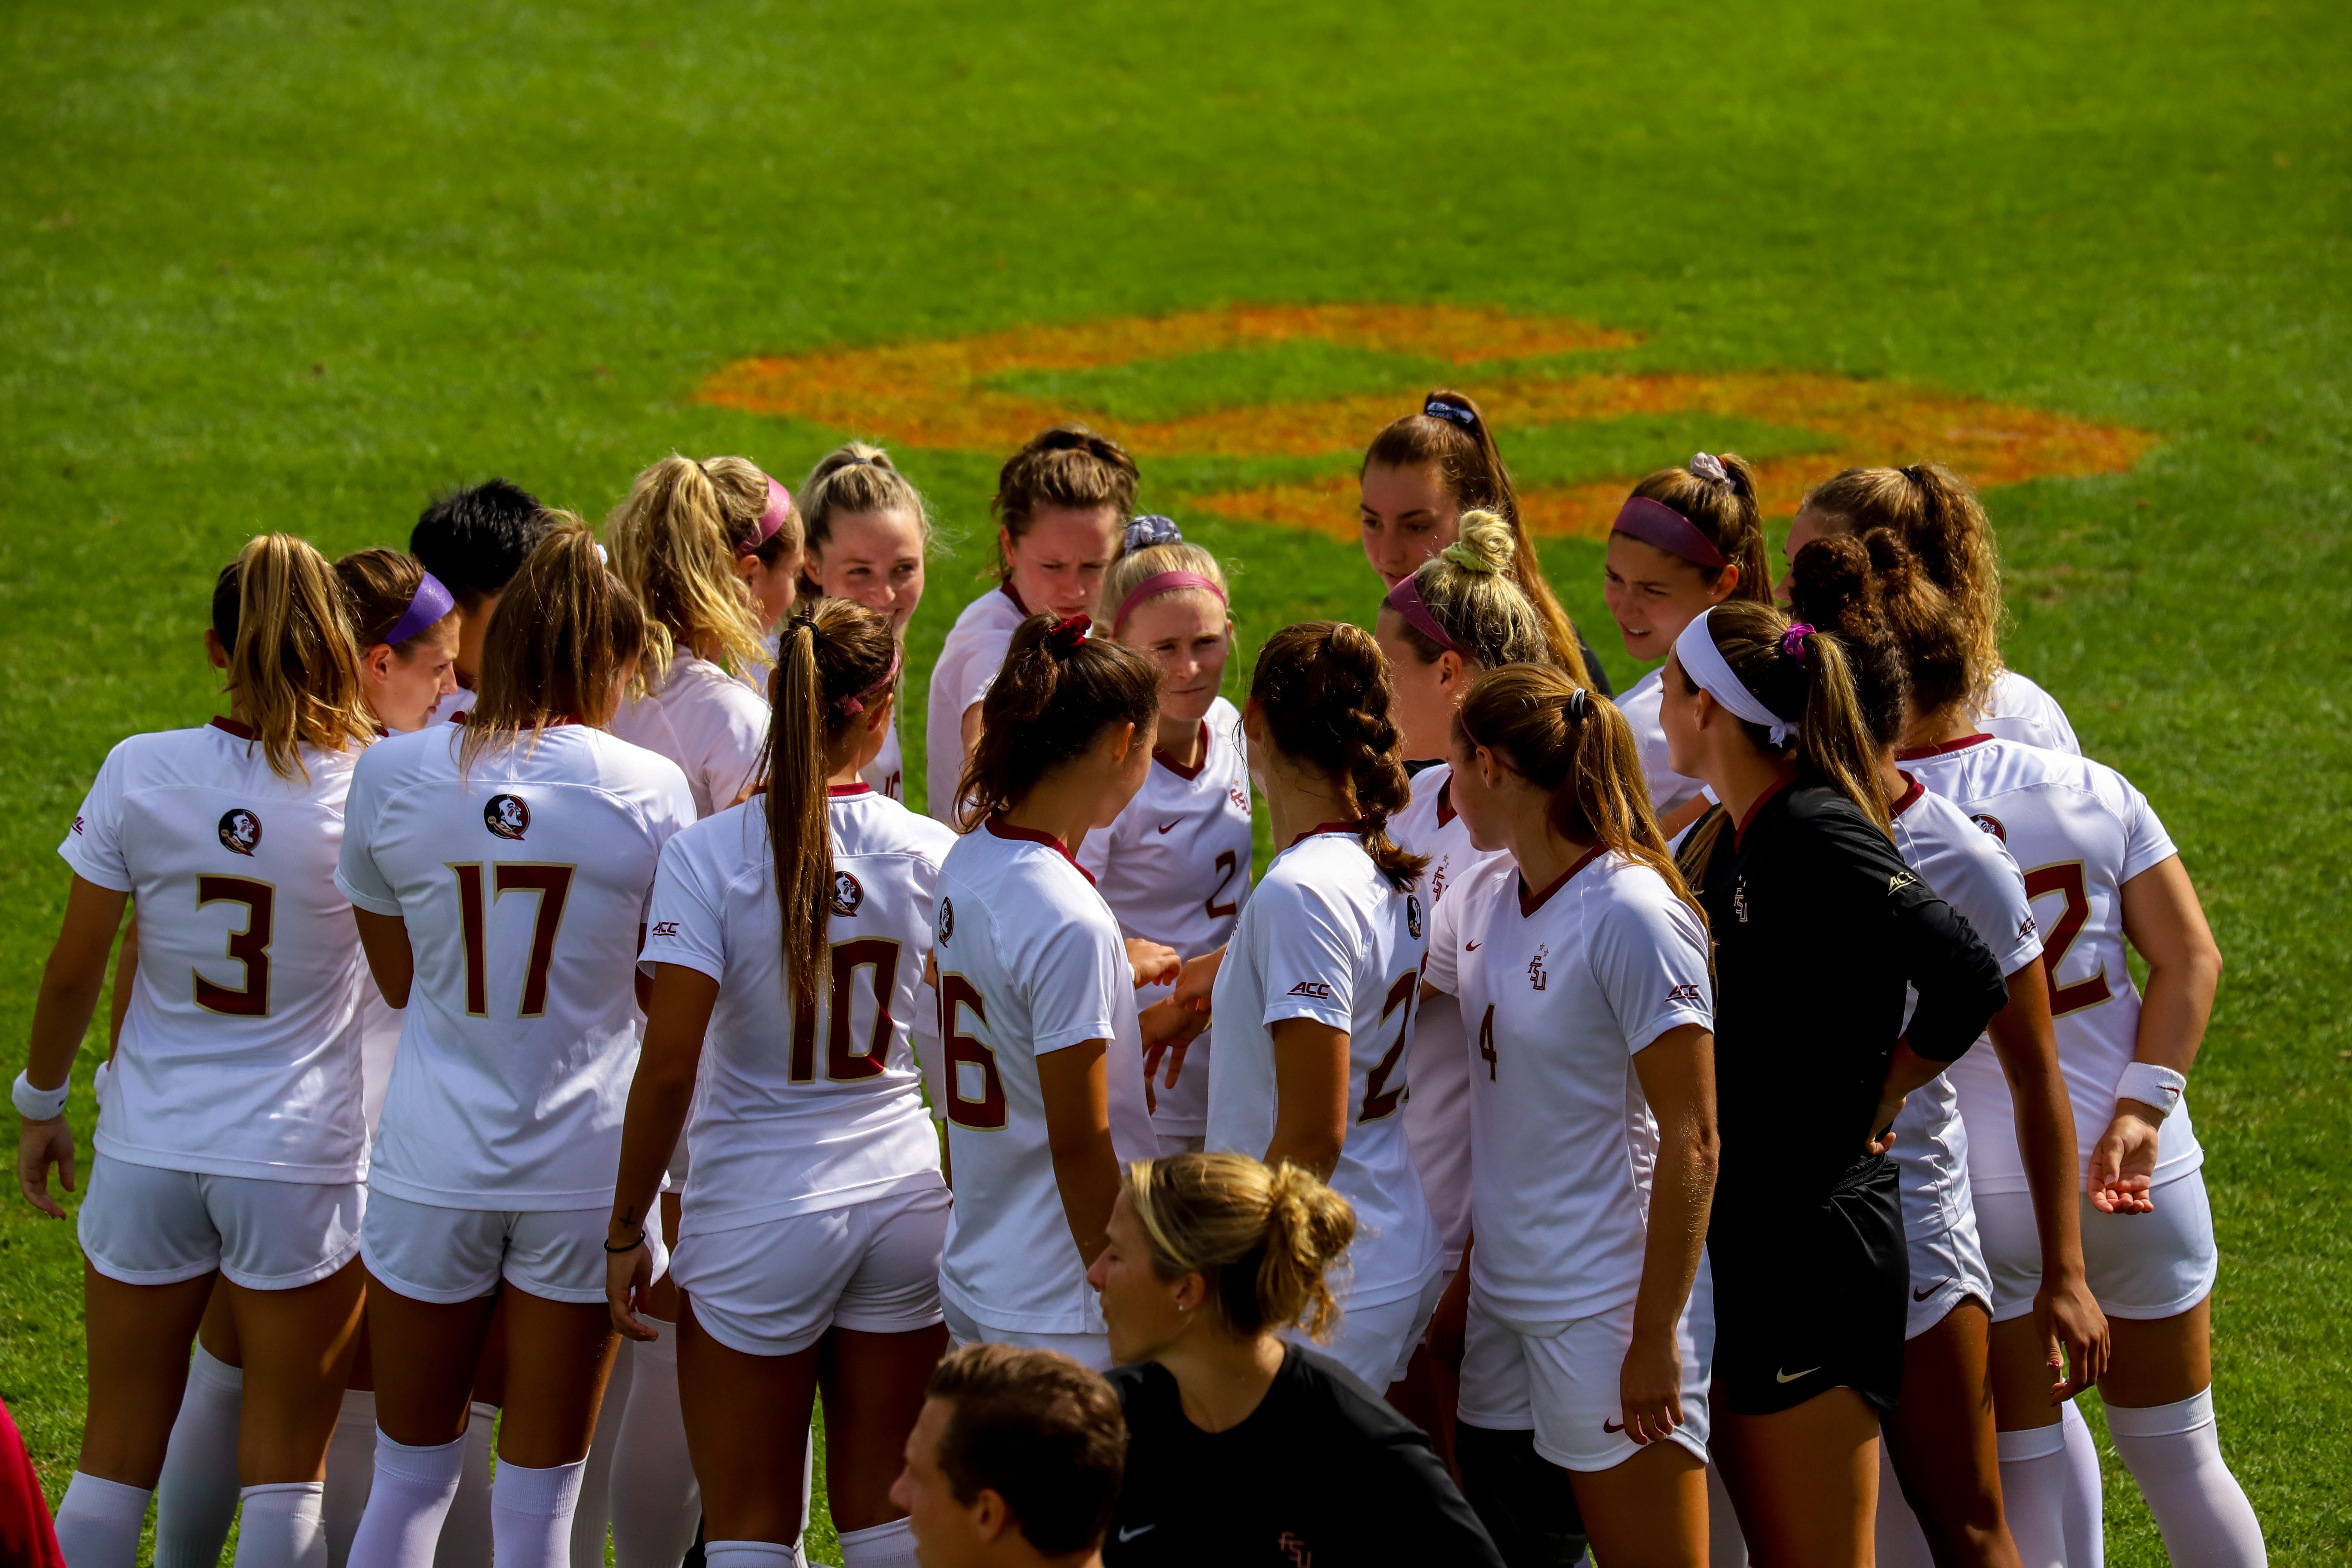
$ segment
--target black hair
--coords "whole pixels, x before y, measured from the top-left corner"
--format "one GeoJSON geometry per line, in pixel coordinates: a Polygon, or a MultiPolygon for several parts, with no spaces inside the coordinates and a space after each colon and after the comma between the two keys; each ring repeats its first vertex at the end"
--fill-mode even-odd
{"type": "Polygon", "coordinates": [[[503,592],[546,530],[541,501],[534,495],[504,478],[494,478],[480,484],[446,492],[425,508],[412,532],[408,550],[470,611],[487,596],[503,592]]]}

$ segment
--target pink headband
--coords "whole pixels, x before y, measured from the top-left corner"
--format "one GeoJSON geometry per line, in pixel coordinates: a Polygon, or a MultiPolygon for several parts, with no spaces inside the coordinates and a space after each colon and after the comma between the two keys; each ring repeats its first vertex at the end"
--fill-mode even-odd
{"type": "Polygon", "coordinates": [[[1725,555],[1686,518],[1665,503],[1637,495],[1625,501],[1612,528],[1679,558],[1711,568],[1719,568],[1727,563],[1725,555]]]}
{"type": "Polygon", "coordinates": [[[883,677],[857,693],[836,700],[835,708],[845,714],[856,715],[866,711],[866,700],[890,686],[898,674],[902,658],[902,652],[894,648],[894,656],[888,669],[883,677]]]}
{"type": "Polygon", "coordinates": [[[1132,611],[1142,602],[1163,594],[1191,589],[1204,590],[1213,595],[1221,604],[1228,603],[1225,592],[1212,579],[1193,572],[1178,570],[1157,574],[1146,578],[1124,598],[1114,616],[1113,631],[1115,635],[1132,611]]]}
{"type": "Polygon", "coordinates": [[[1419,589],[1416,574],[1401,580],[1383,599],[1386,605],[1398,611],[1407,623],[1443,649],[1461,655],[1462,649],[1430,612],[1419,589]]]}
{"type": "Polygon", "coordinates": [[[737,550],[738,558],[753,555],[780,531],[789,515],[793,500],[788,490],[772,478],[763,475],[767,492],[767,502],[760,517],[755,537],[737,550]]]}

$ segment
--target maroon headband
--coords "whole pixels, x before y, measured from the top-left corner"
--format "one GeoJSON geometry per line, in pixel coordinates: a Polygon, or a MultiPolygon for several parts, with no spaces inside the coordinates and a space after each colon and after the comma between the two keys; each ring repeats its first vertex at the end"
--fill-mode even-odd
{"type": "Polygon", "coordinates": [[[1430,611],[1417,584],[1417,573],[1402,579],[1384,598],[1385,605],[1397,611],[1407,623],[1443,649],[1462,655],[1462,650],[1430,611]]]}
{"type": "Polygon", "coordinates": [[[1727,563],[1725,556],[1688,519],[1670,506],[1649,498],[1635,496],[1624,502],[1612,525],[1612,531],[1624,533],[1675,556],[1709,568],[1720,568],[1727,563]]]}
{"type": "Polygon", "coordinates": [[[754,554],[779,532],[790,513],[792,499],[787,489],[772,478],[763,475],[766,490],[766,501],[751,539],[735,551],[739,557],[748,557],[754,554]]]}

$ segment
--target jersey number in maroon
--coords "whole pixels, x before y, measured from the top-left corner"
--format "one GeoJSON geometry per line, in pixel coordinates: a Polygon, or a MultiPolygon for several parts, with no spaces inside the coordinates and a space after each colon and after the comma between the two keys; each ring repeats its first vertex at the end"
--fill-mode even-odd
{"type": "MultiPolygon", "coordinates": [[[[544,1015],[554,945],[576,867],[568,863],[491,862],[493,896],[501,897],[510,891],[535,891],[540,897],[518,1017],[537,1017],[544,1015]]],[[[488,909],[484,899],[483,863],[450,863],[458,885],[466,972],[466,1004],[468,1016],[484,1016],[488,1014],[486,937],[488,909]]]]}
{"type": "Polygon", "coordinates": [[[1368,1077],[1359,1124],[1370,1123],[1393,1113],[1410,1086],[1401,1083],[1391,1089],[1385,1087],[1399,1065],[1409,1035],[1412,1008],[1422,974],[1418,967],[1401,975],[1391,986],[1384,1001],[1380,1021],[1383,1027],[1391,1015],[1399,1016],[1398,1036],[1368,1077]]]}
{"type": "MultiPolygon", "coordinates": [[[[832,949],[826,1072],[832,1081],[848,1081],[884,1074],[894,1026],[888,1003],[894,988],[901,944],[887,938],[868,937],[835,944],[832,949]],[[856,976],[860,968],[869,969],[876,1013],[866,1050],[859,1052],[850,1049],[851,1009],[856,976]]],[[[791,1081],[806,1084],[814,1079],[815,1010],[805,995],[797,1000],[790,1068],[791,1081]]]]}
{"type": "Polygon", "coordinates": [[[2050,931],[2042,956],[2051,990],[2051,1012],[2053,1019],[2108,1000],[2112,994],[2103,967],[2086,979],[2061,986],[2056,975],[2059,967],[2086,922],[2090,912],[2082,861],[2046,865],[2024,873],[2024,884],[2030,900],[2053,893],[2063,895],[2063,910],[2050,931]]]}
{"type": "Polygon", "coordinates": [[[269,1011],[269,947],[273,933],[274,887],[268,883],[231,876],[204,875],[198,880],[198,908],[221,900],[246,904],[249,913],[244,929],[228,934],[226,956],[244,964],[246,985],[239,991],[214,984],[192,970],[196,1005],[216,1014],[238,1016],[267,1016],[269,1011]]]}
{"type": "Polygon", "coordinates": [[[962,974],[944,974],[940,986],[947,1117],[952,1124],[976,1130],[1003,1130],[1007,1124],[1007,1103],[994,1052],[961,1029],[960,1009],[966,1008],[984,1025],[986,1021],[984,999],[962,974]],[[982,1091],[978,1100],[963,1098],[960,1069],[968,1063],[977,1067],[982,1075],[982,1091]]]}
{"type": "Polygon", "coordinates": [[[1223,873],[1205,902],[1205,913],[1213,920],[1231,918],[1237,914],[1237,903],[1230,901],[1220,902],[1218,897],[1231,881],[1237,869],[1237,858],[1234,851],[1228,849],[1218,853],[1214,864],[1223,873]]]}

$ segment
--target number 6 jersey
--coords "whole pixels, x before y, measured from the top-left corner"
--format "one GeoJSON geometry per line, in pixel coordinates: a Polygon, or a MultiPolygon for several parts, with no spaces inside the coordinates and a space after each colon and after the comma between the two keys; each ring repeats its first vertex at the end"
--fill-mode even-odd
{"type": "Polygon", "coordinates": [[[111,750],[58,852],[82,879],[135,898],[142,951],[95,1142],[98,1152],[128,1163],[203,1173],[322,1184],[361,1180],[366,1170],[358,1006],[362,981],[356,932],[333,873],[355,757],[300,748],[306,777],[278,776],[244,724],[217,718],[205,727],[131,736],[111,750]]]}
{"type": "Polygon", "coordinates": [[[362,759],[353,779],[337,882],[358,909],[405,920],[415,976],[374,1149],[371,1185],[408,1201],[457,1208],[527,1211],[588,1208],[609,1203],[625,1101],[638,1051],[633,981],[642,925],[663,844],[696,818],[687,780],[674,763],[587,726],[566,722],[521,735],[510,747],[484,753],[461,778],[457,753],[464,729],[446,724],[379,742],[362,759]]]}

